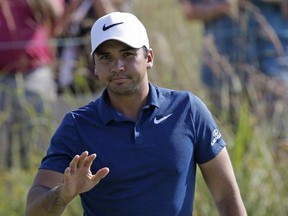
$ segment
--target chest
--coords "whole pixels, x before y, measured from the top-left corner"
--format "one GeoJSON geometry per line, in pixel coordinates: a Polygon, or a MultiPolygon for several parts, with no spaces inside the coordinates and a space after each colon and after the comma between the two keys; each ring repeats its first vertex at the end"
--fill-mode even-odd
{"type": "Polygon", "coordinates": [[[193,160],[194,136],[191,129],[183,126],[180,122],[184,121],[177,121],[177,116],[168,115],[156,117],[135,123],[127,121],[125,122],[114,122],[107,125],[92,124],[81,132],[82,136],[80,141],[84,144],[89,152],[97,154],[97,158],[94,163],[92,169],[93,172],[100,168],[105,166],[109,167],[110,171],[109,177],[111,181],[127,178],[127,175],[122,174],[127,173],[133,174],[129,178],[140,178],[144,176],[155,175],[155,173],[164,173],[170,175],[179,175],[187,171],[193,160]]]}

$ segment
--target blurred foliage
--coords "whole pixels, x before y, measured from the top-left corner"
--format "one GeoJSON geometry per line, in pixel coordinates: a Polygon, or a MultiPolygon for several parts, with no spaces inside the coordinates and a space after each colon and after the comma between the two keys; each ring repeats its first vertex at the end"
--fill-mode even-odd
{"type": "MultiPolygon", "coordinates": [[[[257,216],[288,215],[288,198],[287,194],[288,188],[287,155],[280,150],[273,147],[269,122],[259,125],[255,124],[253,115],[248,104],[244,100],[239,108],[239,119],[237,125],[232,125],[225,114],[228,110],[223,110],[223,115],[217,115],[217,121],[226,140],[235,171],[237,180],[249,215],[257,216]]],[[[176,0],[144,1],[134,1],[134,12],[143,22],[146,26],[150,36],[151,46],[154,50],[155,56],[154,68],[149,72],[150,80],[156,84],[170,88],[191,90],[209,105],[209,101],[199,80],[199,59],[201,52],[202,38],[201,25],[196,22],[189,22],[185,20],[180,6],[176,0]]],[[[23,215],[27,193],[37,169],[49,143],[47,135],[51,136],[66,111],[79,107],[95,97],[95,93],[90,93],[80,96],[64,92],[49,115],[53,114],[53,118],[46,116],[49,120],[44,131],[34,130],[35,134],[30,137],[42,137],[41,143],[32,143],[35,148],[30,148],[29,159],[31,164],[29,170],[22,170],[17,166],[10,170],[2,170],[0,177],[0,216],[4,215],[15,216],[23,215]],[[46,132],[46,136],[40,135],[46,132]]],[[[199,216],[216,215],[217,211],[202,177],[198,172],[197,179],[194,210],[194,215],[199,216]]],[[[82,214],[80,199],[75,199],[68,207],[62,215],[67,216],[78,216],[82,214]]],[[[83,91],[87,91],[83,77],[79,69],[75,81],[83,91]]],[[[5,116],[1,113],[0,123],[5,116]]],[[[31,115],[32,119],[37,117],[31,115]]]]}

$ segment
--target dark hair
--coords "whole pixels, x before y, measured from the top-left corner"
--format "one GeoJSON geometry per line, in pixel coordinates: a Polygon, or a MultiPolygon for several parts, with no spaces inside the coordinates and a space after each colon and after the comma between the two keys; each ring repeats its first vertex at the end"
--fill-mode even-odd
{"type": "Polygon", "coordinates": [[[142,47],[143,50],[145,59],[148,57],[148,48],[145,46],[142,47]]]}

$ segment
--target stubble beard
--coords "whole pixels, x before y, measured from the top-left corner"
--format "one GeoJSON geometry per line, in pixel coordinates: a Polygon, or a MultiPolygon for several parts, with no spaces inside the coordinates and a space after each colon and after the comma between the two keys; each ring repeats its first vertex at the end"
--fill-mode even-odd
{"type": "Polygon", "coordinates": [[[138,85],[132,85],[131,87],[131,85],[124,88],[122,87],[114,87],[116,88],[107,87],[108,90],[115,95],[120,96],[127,96],[132,95],[139,91],[140,85],[139,87],[139,83],[138,85]]]}

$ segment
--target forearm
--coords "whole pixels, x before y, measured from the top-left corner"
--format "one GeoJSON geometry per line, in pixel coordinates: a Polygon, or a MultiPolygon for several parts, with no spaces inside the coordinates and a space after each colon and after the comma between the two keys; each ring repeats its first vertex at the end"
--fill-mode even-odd
{"type": "Polygon", "coordinates": [[[217,207],[218,211],[221,216],[247,216],[246,210],[241,197],[240,191],[237,184],[232,165],[226,148],[224,148],[215,158],[208,162],[204,164],[199,165],[204,178],[207,185],[210,190],[217,207]]]}
{"type": "Polygon", "coordinates": [[[72,199],[67,199],[65,200],[61,194],[61,186],[57,186],[51,189],[40,186],[37,186],[30,190],[28,195],[27,202],[27,206],[25,214],[27,216],[60,216],[66,207],[67,205],[72,199]]]}
{"type": "Polygon", "coordinates": [[[111,12],[117,11],[116,10],[114,6],[110,0],[92,0],[93,2],[93,7],[95,12],[97,16],[96,18],[98,18],[107,14],[111,12]]]}
{"type": "Polygon", "coordinates": [[[184,13],[187,19],[192,20],[197,20],[208,21],[216,19],[222,16],[228,15],[231,11],[231,6],[224,2],[218,3],[207,3],[191,4],[191,3],[187,1],[182,1],[184,13]]]}
{"type": "Polygon", "coordinates": [[[231,216],[229,215],[238,216],[247,216],[247,213],[244,205],[241,198],[240,193],[239,191],[236,192],[232,194],[231,194],[220,201],[216,203],[219,213],[219,215],[224,216],[231,216]]]}

